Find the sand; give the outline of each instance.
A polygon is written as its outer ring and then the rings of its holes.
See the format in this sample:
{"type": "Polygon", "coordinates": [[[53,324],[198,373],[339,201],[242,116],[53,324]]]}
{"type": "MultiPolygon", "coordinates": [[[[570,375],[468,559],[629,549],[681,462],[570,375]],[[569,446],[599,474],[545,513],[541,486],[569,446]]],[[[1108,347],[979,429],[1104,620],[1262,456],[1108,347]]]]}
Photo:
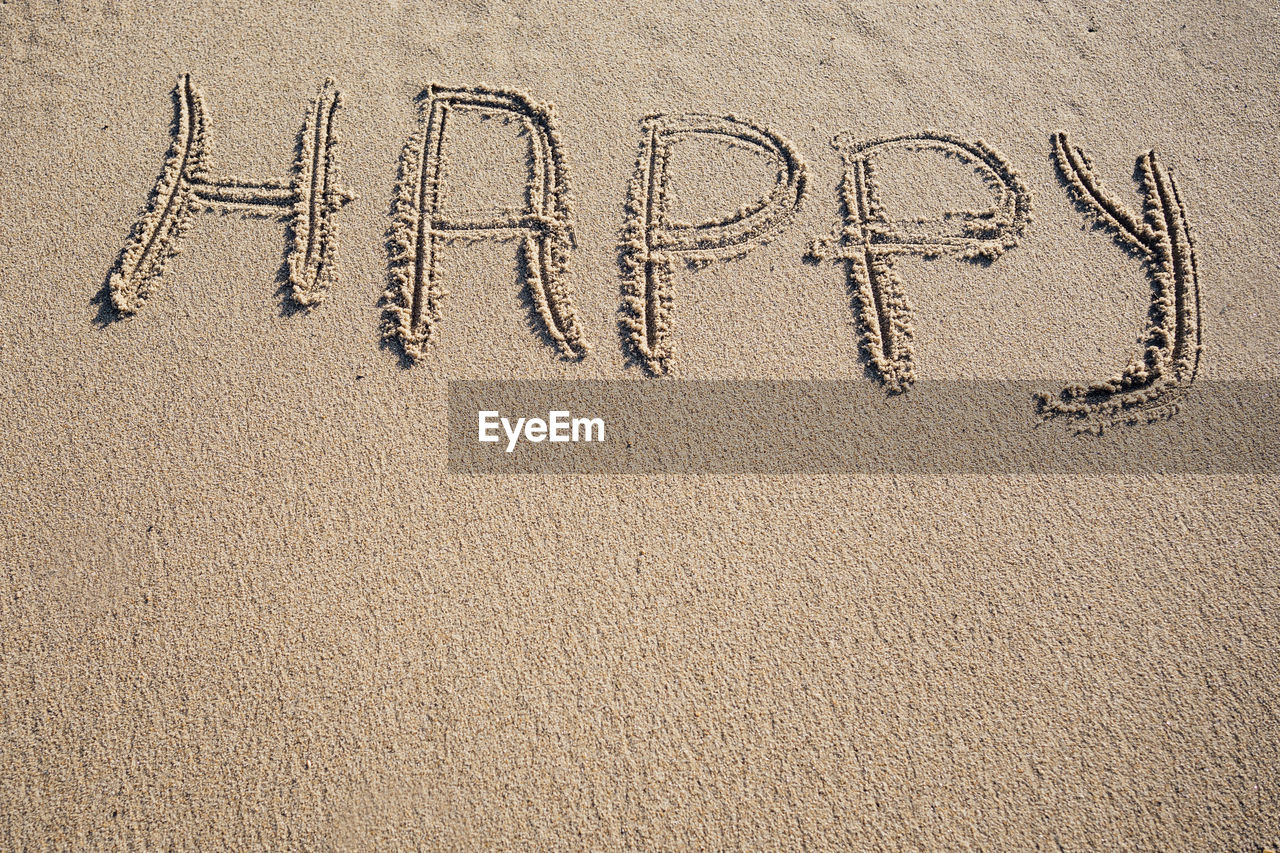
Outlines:
{"type": "MultiPolygon", "coordinates": [[[[574,3],[204,4],[173,12],[126,2],[0,4],[0,805],[0,849],[1256,850],[1280,845],[1280,512],[1275,474],[1118,474],[464,475],[446,469],[450,379],[844,380],[893,386],[943,379],[1043,379],[1048,391],[1120,377],[1115,394],[1143,393],[1153,364],[1167,383],[1280,379],[1275,200],[1280,194],[1280,13],[1274,4],[895,3],[574,3]],[[931,247],[866,252],[865,220],[842,232],[860,189],[842,182],[865,142],[929,132],[952,154],[882,151],[873,180],[931,235],[931,247]],[[494,117],[460,111],[431,151],[433,92],[508,99],[494,117]],[[741,252],[684,243],[688,226],[764,200],[768,221],[723,219],[716,241],[746,236],[741,252]],[[663,129],[726,129],[737,147],[683,141],[665,161],[663,129]],[[982,162],[1010,194],[1004,219],[976,218],[992,201],[982,162]],[[960,215],[952,241],[938,241],[940,192],[960,215]],[[493,233],[458,242],[436,232],[477,218],[493,233]],[[644,243],[644,215],[658,208],[667,224],[644,243]],[[439,217],[419,218],[437,182],[439,217]]],[[[1041,427],[1078,442],[1073,404],[1069,396],[1041,427]]]]}

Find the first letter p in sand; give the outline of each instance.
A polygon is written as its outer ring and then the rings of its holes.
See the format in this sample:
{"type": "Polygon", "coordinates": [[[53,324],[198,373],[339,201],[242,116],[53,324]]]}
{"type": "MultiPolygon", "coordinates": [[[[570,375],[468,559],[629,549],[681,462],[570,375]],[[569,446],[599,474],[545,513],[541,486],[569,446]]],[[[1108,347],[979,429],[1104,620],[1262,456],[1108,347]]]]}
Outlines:
{"type": "Polygon", "coordinates": [[[628,190],[627,215],[621,254],[626,275],[624,286],[625,313],[622,322],[636,356],[654,376],[669,373],[674,352],[671,339],[672,282],[676,261],[696,264],[741,256],[782,229],[799,209],[805,193],[805,167],[793,147],[779,135],[731,116],[687,114],[678,116],[654,115],[641,122],[641,139],[635,173],[628,190]],[[776,166],[775,183],[768,194],[727,216],[696,224],[670,222],[667,213],[667,166],[675,143],[699,134],[750,149],[772,160],[776,166]]]}

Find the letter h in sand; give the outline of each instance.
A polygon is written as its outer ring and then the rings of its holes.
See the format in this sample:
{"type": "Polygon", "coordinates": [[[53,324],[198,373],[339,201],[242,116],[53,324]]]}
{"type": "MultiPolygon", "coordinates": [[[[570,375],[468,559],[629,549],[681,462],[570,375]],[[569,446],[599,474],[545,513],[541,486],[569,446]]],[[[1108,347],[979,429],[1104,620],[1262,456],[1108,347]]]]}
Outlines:
{"type": "Polygon", "coordinates": [[[333,215],[353,197],[339,186],[336,162],[337,139],[333,123],[341,98],[332,80],[327,80],[304,123],[291,176],[285,181],[209,177],[207,163],[209,148],[208,120],[201,93],[193,87],[188,75],[182,75],[174,91],[176,111],[174,136],[164,167],[148,205],[121,254],[108,282],[112,305],[123,314],[135,314],[160,283],[167,260],[178,252],[178,242],[196,212],[210,210],[282,219],[288,223],[288,275],[293,300],[303,306],[321,302],[333,274],[335,235],[333,215]]]}

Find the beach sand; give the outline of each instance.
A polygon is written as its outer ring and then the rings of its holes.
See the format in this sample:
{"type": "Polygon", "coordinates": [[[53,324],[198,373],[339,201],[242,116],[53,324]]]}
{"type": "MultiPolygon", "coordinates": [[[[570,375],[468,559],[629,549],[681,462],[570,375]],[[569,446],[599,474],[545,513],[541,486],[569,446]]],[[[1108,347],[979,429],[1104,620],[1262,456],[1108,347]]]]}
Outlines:
{"type": "MultiPolygon", "coordinates": [[[[1280,380],[1275,199],[1280,196],[1280,13],[1274,3],[629,3],[450,2],[203,4],[177,12],[126,2],[0,5],[0,849],[1252,850],[1280,845],[1280,512],[1275,475],[466,476],[445,470],[449,379],[847,379],[871,383],[843,265],[805,257],[840,221],[838,131],[869,139],[938,129],[998,149],[1030,192],[1033,217],[1013,247],[989,264],[905,256],[895,266],[915,308],[913,352],[918,379],[1102,380],[1139,352],[1152,292],[1146,270],[1084,216],[1053,164],[1050,134],[1065,131],[1112,194],[1141,216],[1135,159],[1153,149],[1177,182],[1198,251],[1202,379],[1280,380]],[[516,279],[518,243],[483,241],[441,250],[442,309],[434,341],[415,365],[383,331],[398,168],[430,83],[515,91],[551,104],[571,184],[576,245],[564,276],[589,356],[567,360],[553,346],[516,279]],[[745,256],[672,273],[672,377],[650,378],[619,330],[625,273],[619,247],[646,114],[735,114],[788,140],[805,164],[806,200],[786,225],[745,256]],[[174,87],[185,73],[204,98],[210,173],[288,184],[300,131],[327,77],[342,91],[335,162],[352,201],[334,213],[332,280],[322,302],[302,311],[291,302],[281,221],[196,212],[149,298],[129,317],[110,308],[109,278],[152,194],[174,135],[174,87]]],[[[527,165],[513,126],[451,125],[448,166],[456,211],[518,205],[527,165]]],[[[671,216],[693,222],[767,191],[773,167],[739,151],[691,147],[670,163],[671,216]]],[[[882,180],[925,206],[957,167],[940,161],[912,178],[885,166],[882,180]]]]}

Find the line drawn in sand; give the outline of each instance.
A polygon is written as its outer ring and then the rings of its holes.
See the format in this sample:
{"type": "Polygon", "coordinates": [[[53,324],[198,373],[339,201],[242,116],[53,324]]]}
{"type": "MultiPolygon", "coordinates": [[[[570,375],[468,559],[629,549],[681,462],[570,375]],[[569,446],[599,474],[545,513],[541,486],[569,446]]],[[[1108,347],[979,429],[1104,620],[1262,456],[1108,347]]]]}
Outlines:
{"type": "Polygon", "coordinates": [[[1196,260],[1186,211],[1173,178],[1150,149],[1138,157],[1136,170],[1145,202],[1141,221],[1104,190],[1093,175],[1093,163],[1082,150],[1071,145],[1063,132],[1051,135],[1053,160],[1074,201],[1100,227],[1107,229],[1120,247],[1143,257],[1152,283],[1152,298],[1143,339],[1143,352],[1121,372],[1104,381],[1065,388],[1058,395],[1038,394],[1035,402],[1042,421],[1062,415],[1077,420],[1079,432],[1101,432],[1108,425],[1157,421],[1175,414],[1198,370],[1201,347],[1200,296],[1196,260]]]}
{"type": "Polygon", "coordinates": [[[287,221],[287,268],[292,300],[302,307],[319,304],[333,278],[336,241],[335,213],[354,197],[339,185],[336,151],[339,140],[333,125],[342,100],[332,79],[326,80],[303,126],[290,180],[251,181],[233,177],[211,178],[208,173],[209,143],[208,119],[201,92],[191,84],[190,76],[183,74],[174,89],[176,111],[173,138],[162,173],[149,200],[148,209],[138,221],[109,278],[108,287],[113,307],[124,316],[136,313],[160,284],[167,261],[178,253],[180,239],[197,211],[212,211],[280,219],[287,221]]]}
{"type": "Polygon", "coordinates": [[[389,245],[392,284],[384,294],[384,339],[397,339],[410,362],[422,360],[436,333],[447,291],[442,287],[439,257],[443,244],[491,239],[520,241],[520,270],[544,329],[565,356],[582,358],[590,349],[578,318],[567,273],[569,254],[575,246],[569,176],[550,105],[537,104],[522,94],[483,87],[447,88],[432,83],[420,100],[417,128],[404,147],[400,160],[389,245]],[[529,143],[525,209],[484,216],[447,216],[442,213],[445,190],[443,172],[448,155],[448,123],[452,114],[465,110],[480,111],[482,115],[507,115],[518,120],[529,143]]]}
{"type": "Polygon", "coordinates": [[[740,257],[778,233],[799,210],[806,192],[805,165],[791,143],[771,131],[735,117],[693,113],[680,115],[650,115],[640,121],[641,137],[635,172],[629,184],[620,254],[624,273],[622,328],[635,355],[653,376],[671,373],[674,351],[672,340],[673,282],[675,268],[679,260],[694,268],[716,261],[740,257]],[[695,224],[672,222],[667,215],[667,166],[675,143],[697,134],[715,137],[759,153],[776,161],[775,185],[765,196],[724,217],[695,224]]]}
{"type": "Polygon", "coordinates": [[[912,307],[893,264],[895,256],[909,253],[934,258],[948,253],[966,260],[991,262],[1015,245],[1031,219],[1031,194],[1007,159],[980,140],[970,141],[928,129],[916,134],[860,141],[850,132],[840,132],[831,143],[841,154],[844,170],[841,186],[842,222],[832,236],[814,239],[808,255],[815,260],[841,260],[846,264],[848,283],[856,301],[862,344],[874,373],[891,393],[902,393],[914,382],[912,307]],[[891,219],[886,212],[876,174],[876,155],[892,150],[932,152],[955,159],[974,170],[992,194],[992,206],[985,210],[946,211],[940,219],[891,219]]]}

